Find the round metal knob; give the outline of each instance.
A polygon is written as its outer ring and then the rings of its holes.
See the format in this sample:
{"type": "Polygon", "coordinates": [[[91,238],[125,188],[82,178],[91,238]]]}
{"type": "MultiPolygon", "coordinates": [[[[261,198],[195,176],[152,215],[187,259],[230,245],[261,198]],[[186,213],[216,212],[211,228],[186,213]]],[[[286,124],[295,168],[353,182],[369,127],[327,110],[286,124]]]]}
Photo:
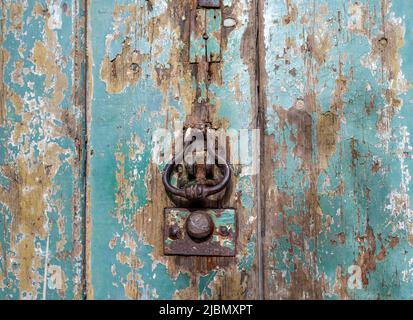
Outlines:
{"type": "Polygon", "coordinates": [[[214,224],[209,214],[204,212],[197,211],[192,213],[191,213],[187,219],[186,224],[186,230],[190,237],[195,239],[200,240],[204,239],[208,237],[212,234],[214,228],[214,224]]]}

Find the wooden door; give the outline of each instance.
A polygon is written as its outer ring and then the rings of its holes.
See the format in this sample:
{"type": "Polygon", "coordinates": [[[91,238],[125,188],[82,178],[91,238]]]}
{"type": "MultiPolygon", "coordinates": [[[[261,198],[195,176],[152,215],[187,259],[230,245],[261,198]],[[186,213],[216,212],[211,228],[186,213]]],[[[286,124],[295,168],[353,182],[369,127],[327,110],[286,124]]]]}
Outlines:
{"type": "Polygon", "coordinates": [[[0,298],[8,299],[82,299],[84,295],[84,261],[85,155],[85,51],[85,9],[81,1],[6,1],[0,3],[0,46],[0,218],[1,235],[0,240],[0,298]]]}
{"type": "Polygon", "coordinates": [[[264,169],[272,174],[263,175],[265,206],[264,282],[266,298],[277,299],[328,299],[410,299],[412,295],[412,212],[411,195],[412,146],[409,135],[412,123],[411,92],[412,26],[409,16],[413,7],[405,1],[268,1],[261,2],[262,22],[262,46],[261,99],[265,115],[264,169]]]}
{"type": "Polygon", "coordinates": [[[255,84],[255,43],[254,2],[234,1],[223,10],[206,9],[206,15],[211,15],[210,26],[218,19],[218,30],[211,33],[221,45],[221,62],[211,62],[210,73],[211,81],[207,84],[201,63],[193,63],[190,52],[197,43],[190,36],[195,37],[196,30],[189,28],[196,18],[196,1],[119,1],[113,4],[92,2],[89,9],[92,70],[93,92],[91,100],[90,150],[93,154],[90,159],[90,207],[88,293],[95,298],[167,299],[178,298],[256,298],[258,276],[255,250],[257,241],[257,209],[255,199],[257,181],[251,176],[233,175],[227,206],[237,208],[239,227],[237,258],[169,257],[163,255],[163,208],[174,206],[165,193],[161,178],[163,166],[153,163],[151,154],[154,130],[160,128],[175,131],[174,123],[187,120],[193,113],[195,101],[209,99],[214,105],[212,120],[217,126],[247,128],[255,126],[257,115],[255,84]],[[230,17],[236,17],[237,26],[220,30],[222,21],[230,17]]]}
{"type": "Polygon", "coordinates": [[[193,0],[122,0],[114,1],[58,0],[20,1],[3,0],[0,9],[0,299],[410,299],[413,295],[412,253],[413,237],[411,175],[413,165],[410,132],[412,127],[413,5],[401,0],[222,0],[219,8],[202,8],[193,0]],[[181,130],[179,123],[193,123],[206,109],[211,127],[232,130],[258,130],[261,139],[250,147],[259,159],[259,171],[249,174],[242,165],[233,165],[230,185],[220,206],[237,210],[236,257],[198,257],[166,256],[163,252],[163,209],[176,206],[168,197],[161,180],[164,164],[154,161],[154,136],[159,128],[171,132],[181,130]]]}

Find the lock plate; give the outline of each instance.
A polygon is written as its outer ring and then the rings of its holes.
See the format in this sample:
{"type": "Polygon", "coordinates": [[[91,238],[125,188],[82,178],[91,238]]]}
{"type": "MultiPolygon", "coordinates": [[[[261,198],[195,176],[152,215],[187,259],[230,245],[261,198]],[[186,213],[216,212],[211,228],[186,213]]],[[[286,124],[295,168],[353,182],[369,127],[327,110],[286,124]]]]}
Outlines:
{"type": "MultiPolygon", "coordinates": [[[[171,255],[198,256],[219,256],[228,257],[235,256],[236,230],[236,215],[234,209],[197,209],[175,208],[166,208],[164,211],[164,255],[171,255]],[[204,240],[199,240],[190,236],[187,229],[191,227],[187,223],[188,218],[191,214],[197,216],[205,215],[211,218],[213,224],[212,226],[211,235],[204,240]]],[[[198,218],[199,223],[206,222],[198,218]]],[[[206,226],[198,225],[201,228],[206,226]]]]}

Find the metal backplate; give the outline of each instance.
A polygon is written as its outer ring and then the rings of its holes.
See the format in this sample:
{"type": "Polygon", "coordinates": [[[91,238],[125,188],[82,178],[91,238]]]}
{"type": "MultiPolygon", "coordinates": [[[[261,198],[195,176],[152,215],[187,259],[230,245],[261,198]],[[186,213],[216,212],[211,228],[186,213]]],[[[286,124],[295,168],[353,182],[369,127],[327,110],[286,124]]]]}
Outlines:
{"type": "Polygon", "coordinates": [[[220,8],[220,0],[198,0],[198,5],[199,7],[208,8],[220,8]]]}
{"type": "Polygon", "coordinates": [[[164,211],[164,255],[171,255],[200,256],[235,256],[236,230],[236,214],[234,209],[197,209],[175,208],[166,208],[164,211]],[[201,212],[209,214],[214,224],[213,232],[205,241],[197,241],[191,238],[187,233],[185,225],[188,217],[192,212],[201,212]]]}

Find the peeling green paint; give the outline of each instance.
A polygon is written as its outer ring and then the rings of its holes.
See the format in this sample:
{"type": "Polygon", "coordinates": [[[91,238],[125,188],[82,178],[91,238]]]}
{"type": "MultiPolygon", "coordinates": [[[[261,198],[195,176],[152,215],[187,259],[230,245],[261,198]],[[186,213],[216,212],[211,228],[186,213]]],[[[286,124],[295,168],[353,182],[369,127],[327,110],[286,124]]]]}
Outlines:
{"type": "Polygon", "coordinates": [[[202,276],[200,277],[199,282],[198,290],[199,294],[199,297],[203,298],[207,296],[211,298],[212,296],[212,291],[210,287],[209,286],[213,281],[216,275],[217,275],[217,271],[212,271],[207,274],[208,275],[202,276]]]}
{"type": "MultiPolygon", "coordinates": [[[[151,157],[153,132],[156,128],[173,129],[173,121],[187,118],[197,98],[199,102],[207,101],[221,112],[227,106],[239,108],[241,103],[245,116],[242,123],[237,123],[239,117],[229,112],[223,118],[239,129],[245,123],[248,128],[252,120],[251,94],[247,91],[240,98],[227,84],[239,78],[242,85],[249,87],[250,75],[239,54],[243,33],[248,22],[247,10],[243,10],[244,18],[228,37],[228,48],[221,53],[221,33],[222,17],[220,11],[207,10],[206,20],[208,55],[218,63],[221,56],[232,63],[216,65],[223,70],[222,83],[215,81],[210,84],[189,74],[191,70],[187,62],[198,62],[197,57],[205,54],[205,40],[201,31],[187,30],[191,16],[188,3],[153,1],[149,7],[147,1],[130,1],[123,0],[115,3],[91,2],[89,12],[91,55],[93,62],[93,93],[91,105],[90,147],[93,153],[90,159],[90,210],[91,214],[90,245],[89,297],[97,299],[101,298],[160,299],[175,297],[189,297],[197,290],[194,286],[208,270],[198,273],[189,267],[193,258],[182,259],[183,267],[177,266],[174,259],[163,255],[162,246],[163,208],[171,206],[159,181],[161,165],[153,165],[151,157]],[[135,61],[135,68],[139,74],[135,76],[127,65],[135,56],[144,57],[142,62],[135,61]],[[137,157],[133,156],[137,149],[131,142],[136,135],[143,146],[137,157]],[[138,252],[139,243],[152,248],[152,252],[144,254],[138,252]],[[149,265],[159,270],[154,279],[150,278],[149,265]],[[127,234],[128,242],[119,241],[123,234],[127,234]],[[188,32],[188,39],[181,39],[183,31],[188,32]]],[[[210,281],[224,281],[236,276],[225,267],[215,266],[224,276],[210,281]]],[[[251,1],[241,1],[237,7],[238,11],[253,5],[251,1]]],[[[236,296],[241,289],[235,287],[228,295],[236,296]]],[[[248,215],[254,216],[252,206],[248,202],[248,215]]],[[[233,241],[224,241],[223,245],[234,248],[233,241]]]]}
{"type": "Polygon", "coordinates": [[[256,248],[257,242],[256,235],[254,234],[251,239],[251,241],[247,243],[246,250],[246,254],[242,256],[238,264],[238,270],[243,271],[249,271],[254,265],[254,261],[256,254],[256,248]]]}
{"type": "Polygon", "coordinates": [[[222,22],[222,17],[221,10],[213,10],[209,9],[211,10],[206,10],[206,22],[207,32],[208,38],[206,42],[206,52],[207,58],[209,62],[216,62],[220,61],[221,49],[221,44],[222,22]]]}
{"type": "Polygon", "coordinates": [[[267,101],[267,121],[266,134],[272,136],[276,152],[271,156],[274,164],[273,182],[279,194],[277,212],[266,212],[266,223],[272,225],[276,222],[276,231],[267,235],[269,264],[267,268],[268,284],[268,297],[280,297],[276,291],[286,288],[290,297],[298,298],[409,299],[412,295],[409,261],[411,257],[408,222],[411,218],[410,190],[411,180],[407,177],[411,169],[412,157],[408,131],[412,116],[410,105],[411,90],[406,82],[411,66],[408,60],[411,55],[406,44],[411,42],[412,34],[404,31],[411,22],[407,17],[412,7],[401,1],[351,1],[347,4],[332,0],[309,5],[302,1],[292,1],[286,6],[284,1],[266,1],[264,6],[267,84],[265,90],[267,101]],[[348,282],[351,275],[348,270],[354,266],[361,268],[362,288],[352,289],[348,282]],[[305,278],[316,287],[301,286],[296,277],[305,278]],[[388,47],[379,48],[382,42],[388,47]]]}
{"type": "MultiPolygon", "coordinates": [[[[264,299],[412,299],[413,229],[411,200],[413,159],[410,135],[412,118],[413,46],[413,7],[405,0],[324,1],[282,0],[223,0],[224,10],[196,9],[191,1],[92,1],[86,11],[86,1],[2,1],[0,6],[0,299],[81,299],[85,297],[99,299],[258,298],[257,272],[264,271],[264,299]],[[196,102],[209,108],[212,126],[237,131],[264,125],[262,175],[253,178],[236,165],[226,201],[217,207],[230,208],[214,221],[216,225],[225,224],[237,233],[236,257],[204,261],[197,257],[164,257],[162,250],[163,209],[172,206],[164,191],[160,177],[164,164],[152,163],[153,136],[157,127],[173,131],[175,121],[187,121],[193,115],[196,102]],[[197,11],[200,17],[198,29],[188,25],[197,11]],[[351,282],[358,269],[360,273],[359,287],[351,282]],[[234,19],[234,25],[224,27],[225,19],[234,19]],[[86,173],[90,195],[84,195],[86,173]],[[262,251],[264,266],[255,264],[262,251]],[[88,138],[89,144],[87,168],[85,145],[88,138]],[[90,51],[86,61],[86,33],[90,51]],[[86,12],[90,30],[85,32],[86,12]],[[257,214],[263,208],[263,222],[257,214]]],[[[221,245],[235,250],[234,242],[226,240],[221,245]]],[[[178,224],[184,224],[185,212],[178,224]]]]}
{"type": "Polygon", "coordinates": [[[0,284],[0,299],[82,299],[84,295],[83,288],[84,271],[83,267],[84,165],[84,107],[82,103],[85,95],[83,89],[85,65],[84,52],[84,41],[85,27],[83,21],[85,14],[83,1],[6,1],[1,1],[0,71],[1,97],[0,110],[0,216],[1,235],[0,240],[0,263],[1,267],[0,284]]]}

